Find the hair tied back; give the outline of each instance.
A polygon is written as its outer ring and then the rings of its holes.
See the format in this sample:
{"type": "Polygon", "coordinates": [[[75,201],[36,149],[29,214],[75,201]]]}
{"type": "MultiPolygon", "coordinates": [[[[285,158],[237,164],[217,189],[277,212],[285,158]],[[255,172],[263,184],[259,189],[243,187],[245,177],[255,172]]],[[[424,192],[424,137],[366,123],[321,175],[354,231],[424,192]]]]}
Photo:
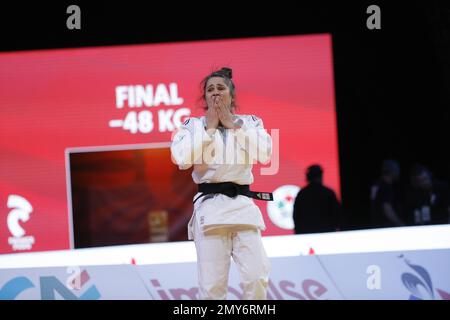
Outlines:
{"type": "Polygon", "coordinates": [[[232,70],[231,68],[223,67],[221,70],[221,71],[224,75],[230,79],[232,79],[232,70]]]}

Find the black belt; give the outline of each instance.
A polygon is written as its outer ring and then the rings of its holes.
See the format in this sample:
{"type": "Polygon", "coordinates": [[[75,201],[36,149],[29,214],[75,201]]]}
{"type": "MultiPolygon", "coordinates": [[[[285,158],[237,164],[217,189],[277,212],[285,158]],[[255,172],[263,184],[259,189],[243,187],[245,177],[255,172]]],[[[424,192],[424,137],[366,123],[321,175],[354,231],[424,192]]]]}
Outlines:
{"type": "Polygon", "coordinates": [[[266,192],[262,192],[252,191],[249,189],[249,185],[240,185],[235,183],[229,182],[224,182],[220,183],[206,183],[198,184],[198,192],[203,193],[195,199],[193,203],[194,203],[200,198],[206,195],[211,194],[223,194],[229,197],[234,198],[238,195],[243,195],[252,198],[260,200],[269,201],[273,201],[273,197],[272,193],[266,192]]]}

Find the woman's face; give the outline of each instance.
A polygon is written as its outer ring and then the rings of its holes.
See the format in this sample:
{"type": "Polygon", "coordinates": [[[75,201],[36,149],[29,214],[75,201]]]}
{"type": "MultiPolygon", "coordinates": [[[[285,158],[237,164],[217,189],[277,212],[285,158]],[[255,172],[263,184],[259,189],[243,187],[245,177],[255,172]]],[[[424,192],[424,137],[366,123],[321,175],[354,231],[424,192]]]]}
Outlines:
{"type": "Polygon", "coordinates": [[[208,108],[213,107],[215,99],[219,99],[223,101],[228,108],[231,108],[232,99],[229,88],[226,84],[224,78],[220,77],[211,77],[207,82],[205,90],[205,96],[208,108]]]}

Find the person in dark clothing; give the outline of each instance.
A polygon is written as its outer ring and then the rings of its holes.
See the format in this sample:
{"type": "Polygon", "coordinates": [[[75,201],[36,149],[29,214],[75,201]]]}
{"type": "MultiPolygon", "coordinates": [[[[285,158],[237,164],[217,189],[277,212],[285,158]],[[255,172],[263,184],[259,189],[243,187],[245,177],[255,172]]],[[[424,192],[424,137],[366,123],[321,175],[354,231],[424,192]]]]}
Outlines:
{"type": "Polygon", "coordinates": [[[370,198],[371,202],[371,226],[374,228],[381,228],[402,226],[406,225],[401,217],[401,201],[397,186],[397,182],[400,175],[400,165],[394,160],[383,160],[381,176],[378,182],[373,185],[371,189],[371,194],[370,198]]]}
{"type": "Polygon", "coordinates": [[[410,185],[406,193],[406,217],[408,225],[420,225],[443,224],[449,223],[450,212],[449,191],[448,185],[433,178],[432,174],[425,166],[417,165],[412,168],[410,178],[410,185]]]}
{"type": "Polygon", "coordinates": [[[307,170],[306,176],[308,183],[306,187],[300,190],[295,199],[294,206],[293,216],[296,234],[327,232],[335,231],[339,230],[340,205],[334,191],[324,186],[322,181],[323,171],[319,165],[312,165],[307,170]]]}

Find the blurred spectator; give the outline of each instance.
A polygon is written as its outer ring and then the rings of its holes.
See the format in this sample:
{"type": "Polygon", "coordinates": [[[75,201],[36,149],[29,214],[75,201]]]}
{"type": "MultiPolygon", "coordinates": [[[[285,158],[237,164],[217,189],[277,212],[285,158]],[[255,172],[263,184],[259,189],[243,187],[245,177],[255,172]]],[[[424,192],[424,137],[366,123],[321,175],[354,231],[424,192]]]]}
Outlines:
{"type": "Polygon", "coordinates": [[[406,193],[406,220],[409,225],[417,225],[442,224],[449,223],[450,212],[449,191],[448,185],[433,178],[432,174],[426,167],[419,165],[415,165],[412,169],[410,175],[410,185],[406,193]]]}
{"type": "Polygon", "coordinates": [[[381,176],[378,181],[371,188],[371,193],[370,197],[371,203],[371,227],[377,228],[403,226],[405,225],[404,221],[401,218],[401,203],[398,190],[396,184],[400,175],[400,165],[394,160],[387,159],[383,161],[381,172],[381,176]]]}
{"type": "Polygon", "coordinates": [[[305,233],[327,232],[340,230],[339,229],[340,205],[333,190],[324,186],[322,182],[323,170],[319,165],[312,165],[307,170],[306,176],[308,183],[306,187],[300,190],[295,199],[293,216],[296,234],[305,233]]]}

